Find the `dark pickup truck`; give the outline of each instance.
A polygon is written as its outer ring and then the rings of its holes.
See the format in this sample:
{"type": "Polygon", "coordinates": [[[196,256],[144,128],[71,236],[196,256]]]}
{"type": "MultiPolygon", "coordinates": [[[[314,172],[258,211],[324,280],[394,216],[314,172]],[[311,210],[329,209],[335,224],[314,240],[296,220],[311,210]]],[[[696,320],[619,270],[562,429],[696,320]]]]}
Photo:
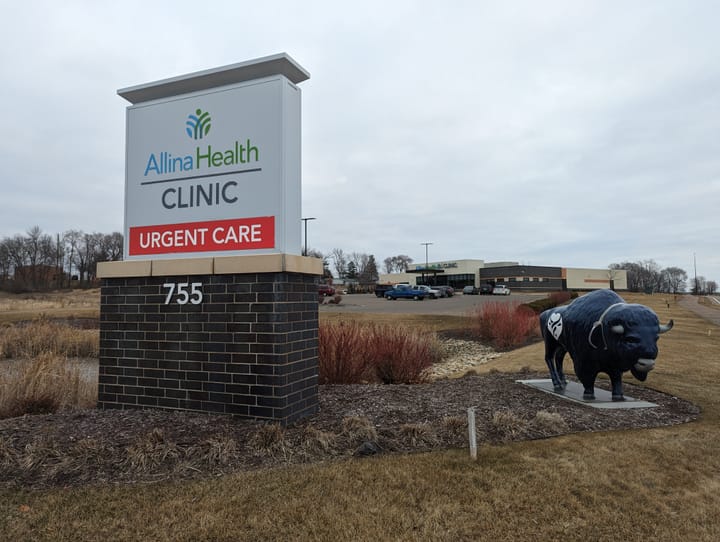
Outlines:
{"type": "Polygon", "coordinates": [[[374,290],[374,294],[375,292],[376,297],[381,298],[385,296],[385,292],[393,288],[393,284],[376,284],[374,290]]]}
{"type": "Polygon", "coordinates": [[[386,299],[390,300],[405,299],[424,300],[426,293],[424,290],[416,288],[407,284],[399,284],[386,291],[384,295],[386,299]]]}

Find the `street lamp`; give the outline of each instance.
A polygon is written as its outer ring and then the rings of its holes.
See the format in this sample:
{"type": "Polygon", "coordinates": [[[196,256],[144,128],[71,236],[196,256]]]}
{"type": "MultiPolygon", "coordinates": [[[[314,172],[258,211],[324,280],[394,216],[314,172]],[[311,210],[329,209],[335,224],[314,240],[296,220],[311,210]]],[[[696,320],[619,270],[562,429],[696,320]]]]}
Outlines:
{"type": "Polygon", "coordinates": [[[301,218],[301,221],[305,222],[304,223],[304,251],[302,255],[307,256],[308,251],[307,244],[307,222],[310,220],[314,220],[317,218],[313,217],[308,217],[306,218],[301,218]]]}
{"type": "Polygon", "coordinates": [[[425,246],[425,253],[426,257],[425,262],[425,270],[423,274],[423,279],[424,281],[425,273],[428,268],[428,246],[434,244],[431,242],[425,242],[420,244],[425,246]]]}

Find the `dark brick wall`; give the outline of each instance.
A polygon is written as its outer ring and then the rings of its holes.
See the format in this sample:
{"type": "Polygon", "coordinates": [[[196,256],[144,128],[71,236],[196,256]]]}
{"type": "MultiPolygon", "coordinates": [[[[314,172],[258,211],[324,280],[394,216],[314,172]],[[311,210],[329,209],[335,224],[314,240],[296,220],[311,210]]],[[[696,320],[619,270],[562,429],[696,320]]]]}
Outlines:
{"type": "Polygon", "coordinates": [[[232,414],[250,418],[273,420],[286,424],[317,411],[318,356],[318,312],[317,289],[313,275],[281,272],[245,274],[102,279],[98,408],[149,408],[180,409],[232,414]],[[163,283],[202,283],[203,302],[199,304],[178,304],[175,297],[165,305],[168,290],[163,283]]]}
{"type": "Polygon", "coordinates": [[[479,269],[480,282],[492,281],[506,284],[512,291],[520,290],[539,291],[552,291],[565,290],[564,282],[562,278],[562,268],[558,267],[538,266],[528,266],[518,265],[516,266],[486,267],[479,269]]]}

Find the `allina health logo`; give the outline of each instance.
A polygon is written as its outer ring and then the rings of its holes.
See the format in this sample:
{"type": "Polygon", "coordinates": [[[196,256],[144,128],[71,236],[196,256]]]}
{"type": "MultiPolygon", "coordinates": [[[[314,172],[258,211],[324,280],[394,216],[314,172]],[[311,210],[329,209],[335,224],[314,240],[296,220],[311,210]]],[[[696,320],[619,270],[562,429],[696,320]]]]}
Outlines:
{"type": "Polygon", "coordinates": [[[197,109],[195,114],[190,114],[186,123],[186,132],[188,136],[196,140],[201,139],[209,132],[211,125],[211,118],[208,112],[204,112],[200,109],[197,109]]]}
{"type": "MultiPolygon", "coordinates": [[[[248,136],[244,141],[236,140],[224,148],[210,145],[197,146],[191,154],[178,155],[170,151],[151,152],[148,157],[144,171],[144,177],[149,177],[169,174],[186,172],[259,162],[260,158],[260,152],[258,147],[252,144],[251,140],[248,136]]],[[[210,133],[211,123],[210,113],[199,108],[193,113],[188,115],[185,125],[185,133],[194,140],[201,140],[210,133]]]]}

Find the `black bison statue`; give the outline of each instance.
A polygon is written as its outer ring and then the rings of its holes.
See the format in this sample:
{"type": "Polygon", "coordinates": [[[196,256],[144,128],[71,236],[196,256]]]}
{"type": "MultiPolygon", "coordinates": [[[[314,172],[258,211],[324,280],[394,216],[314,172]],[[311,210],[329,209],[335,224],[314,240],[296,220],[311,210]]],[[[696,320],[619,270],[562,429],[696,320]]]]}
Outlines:
{"type": "Polygon", "coordinates": [[[584,387],[583,399],[588,400],[595,399],[594,384],[598,373],[607,373],[611,381],[613,401],[624,401],[622,374],[629,370],[639,381],[645,381],[649,371],[653,369],[658,352],[656,343],[660,334],[669,331],[673,325],[672,319],[667,325],[661,325],[657,316],[650,308],[639,304],[628,304],[612,290],[597,290],[576,299],[568,305],[546,310],[540,316],[540,326],[545,345],[545,357],[555,391],[560,392],[566,388],[566,379],[563,369],[563,360],[566,353],[570,353],[576,375],[584,387]]]}

